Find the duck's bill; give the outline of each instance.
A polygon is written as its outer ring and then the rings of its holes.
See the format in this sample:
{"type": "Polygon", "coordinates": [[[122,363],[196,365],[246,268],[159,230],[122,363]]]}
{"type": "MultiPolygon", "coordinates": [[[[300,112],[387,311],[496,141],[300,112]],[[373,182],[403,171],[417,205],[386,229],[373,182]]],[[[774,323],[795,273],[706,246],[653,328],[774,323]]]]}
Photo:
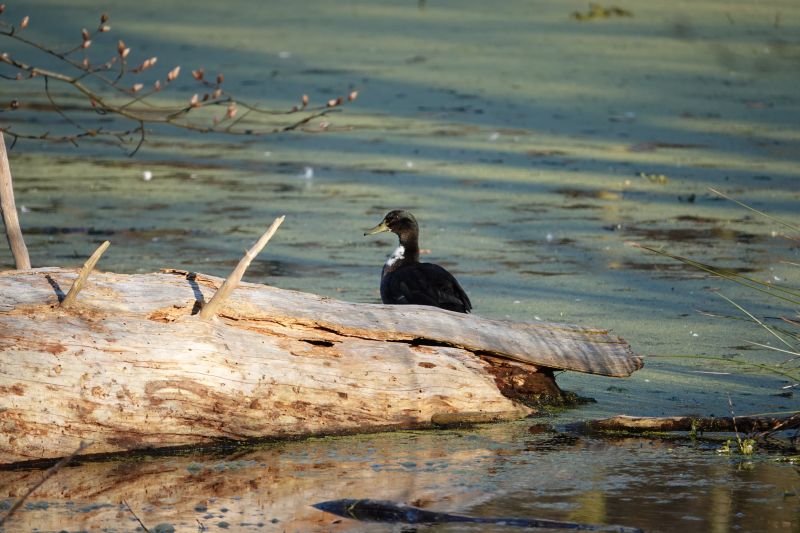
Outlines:
{"type": "Polygon", "coordinates": [[[365,232],[364,235],[365,236],[371,235],[391,230],[383,220],[381,223],[365,232]]]}

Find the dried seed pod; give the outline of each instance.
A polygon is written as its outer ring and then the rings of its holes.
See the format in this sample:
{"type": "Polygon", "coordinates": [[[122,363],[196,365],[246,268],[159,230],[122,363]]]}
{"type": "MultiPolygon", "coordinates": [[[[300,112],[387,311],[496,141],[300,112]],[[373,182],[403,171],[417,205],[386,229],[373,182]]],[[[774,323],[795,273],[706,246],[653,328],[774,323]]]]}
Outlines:
{"type": "Polygon", "coordinates": [[[218,85],[223,83],[224,81],[224,75],[221,73],[219,73],[216,78],[216,82],[218,85]]]}
{"type": "Polygon", "coordinates": [[[101,32],[106,33],[104,32],[109,32],[111,29],[112,28],[108,25],[103,24],[97,29],[101,32]]]}
{"type": "Polygon", "coordinates": [[[87,29],[86,30],[85,28],[81,30],[83,40],[86,41],[90,39],[90,34],[87,29]]]}
{"type": "Polygon", "coordinates": [[[222,90],[218,88],[212,94],[212,98],[215,99],[219,99],[222,93],[222,90]]]}
{"type": "Polygon", "coordinates": [[[29,16],[26,15],[22,20],[20,24],[20,29],[25,29],[29,24],[29,20],[30,20],[29,16]]]}
{"type": "Polygon", "coordinates": [[[161,84],[160,80],[156,80],[154,83],[154,90],[156,91],[160,91],[161,89],[161,84]]]}
{"type": "Polygon", "coordinates": [[[109,19],[109,15],[105,12],[104,11],[101,15],[100,19],[101,23],[106,23],[109,19]]]}
{"type": "Polygon", "coordinates": [[[117,48],[119,55],[122,55],[123,52],[126,48],[126,46],[123,40],[120,40],[119,39],[117,48]]]}
{"type": "Polygon", "coordinates": [[[197,81],[203,80],[204,76],[204,70],[205,69],[202,68],[195,70],[192,71],[192,75],[197,81]]]}
{"type": "Polygon", "coordinates": [[[190,106],[193,107],[200,107],[199,96],[196,92],[191,98],[190,101],[190,106]]]}
{"type": "Polygon", "coordinates": [[[143,84],[141,83],[138,83],[134,84],[131,90],[135,93],[140,91],[143,87],[143,84]]]}
{"type": "Polygon", "coordinates": [[[1,14],[5,11],[6,5],[4,4],[0,4],[0,14],[1,14]]]}
{"type": "Polygon", "coordinates": [[[327,107],[335,107],[342,104],[342,97],[340,97],[335,99],[330,99],[327,103],[327,107]]]}
{"type": "Polygon", "coordinates": [[[90,66],[89,60],[88,58],[84,58],[81,63],[83,68],[88,70],[90,66]]]}
{"type": "Polygon", "coordinates": [[[121,52],[120,56],[121,54],[122,59],[126,59],[129,54],[131,49],[130,48],[126,48],[121,52]]]}
{"type": "Polygon", "coordinates": [[[309,102],[309,98],[307,94],[303,94],[301,100],[303,108],[307,106],[309,102]]]}
{"type": "Polygon", "coordinates": [[[82,49],[86,49],[90,47],[92,42],[91,40],[84,40],[81,46],[82,49]]]}
{"type": "Polygon", "coordinates": [[[348,101],[352,102],[353,101],[358,97],[358,91],[353,90],[355,91],[351,91],[348,96],[348,101]]]}

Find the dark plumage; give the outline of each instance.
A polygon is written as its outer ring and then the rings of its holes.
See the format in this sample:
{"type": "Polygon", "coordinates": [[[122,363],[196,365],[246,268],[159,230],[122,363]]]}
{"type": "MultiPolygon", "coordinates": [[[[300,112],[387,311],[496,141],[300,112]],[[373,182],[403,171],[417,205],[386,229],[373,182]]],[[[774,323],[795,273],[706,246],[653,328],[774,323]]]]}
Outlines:
{"type": "Polygon", "coordinates": [[[428,305],[463,313],[469,313],[472,307],[470,300],[456,279],[449,272],[439,265],[419,262],[419,228],[416,220],[410,212],[402,210],[395,210],[388,213],[378,225],[365,232],[365,236],[387,231],[397,234],[399,238],[399,246],[388,259],[383,268],[380,287],[382,302],[386,304],[409,304],[428,305]]]}

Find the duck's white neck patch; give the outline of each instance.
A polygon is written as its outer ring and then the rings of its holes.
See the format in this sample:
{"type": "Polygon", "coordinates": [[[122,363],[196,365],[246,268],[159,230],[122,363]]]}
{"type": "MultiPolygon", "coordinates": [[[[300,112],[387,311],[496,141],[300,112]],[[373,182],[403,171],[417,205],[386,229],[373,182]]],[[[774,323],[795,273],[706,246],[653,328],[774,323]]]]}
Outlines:
{"type": "Polygon", "coordinates": [[[386,261],[385,266],[390,267],[394,266],[400,260],[404,259],[405,248],[401,245],[396,248],[386,261]]]}

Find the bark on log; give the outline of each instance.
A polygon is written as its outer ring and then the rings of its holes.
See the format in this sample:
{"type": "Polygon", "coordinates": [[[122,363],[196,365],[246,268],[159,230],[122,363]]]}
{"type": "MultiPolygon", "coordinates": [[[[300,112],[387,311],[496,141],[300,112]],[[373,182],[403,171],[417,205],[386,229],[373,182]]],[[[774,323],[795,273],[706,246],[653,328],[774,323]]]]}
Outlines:
{"type": "Polygon", "coordinates": [[[218,313],[219,321],[204,321],[193,315],[202,301],[208,301],[223,280],[181,272],[135,275],[94,272],[73,309],[61,309],[56,303],[76,277],[75,270],[51,268],[0,273],[0,463],[59,457],[71,452],[83,441],[93,441],[92,453],[209,443],[220,439],[277,438],[432,426],[434,420],[462,416],[469,421],[523,417],[530,409],[502,394],[492,358],[526,363],[531,372],[550,373],[556,368],[624,377],[642,366],[641,359],[632,354],[627,343],[605,331],[560,324],[503,322],[426,307],[355,304],[243,282],[218,313]]]}

